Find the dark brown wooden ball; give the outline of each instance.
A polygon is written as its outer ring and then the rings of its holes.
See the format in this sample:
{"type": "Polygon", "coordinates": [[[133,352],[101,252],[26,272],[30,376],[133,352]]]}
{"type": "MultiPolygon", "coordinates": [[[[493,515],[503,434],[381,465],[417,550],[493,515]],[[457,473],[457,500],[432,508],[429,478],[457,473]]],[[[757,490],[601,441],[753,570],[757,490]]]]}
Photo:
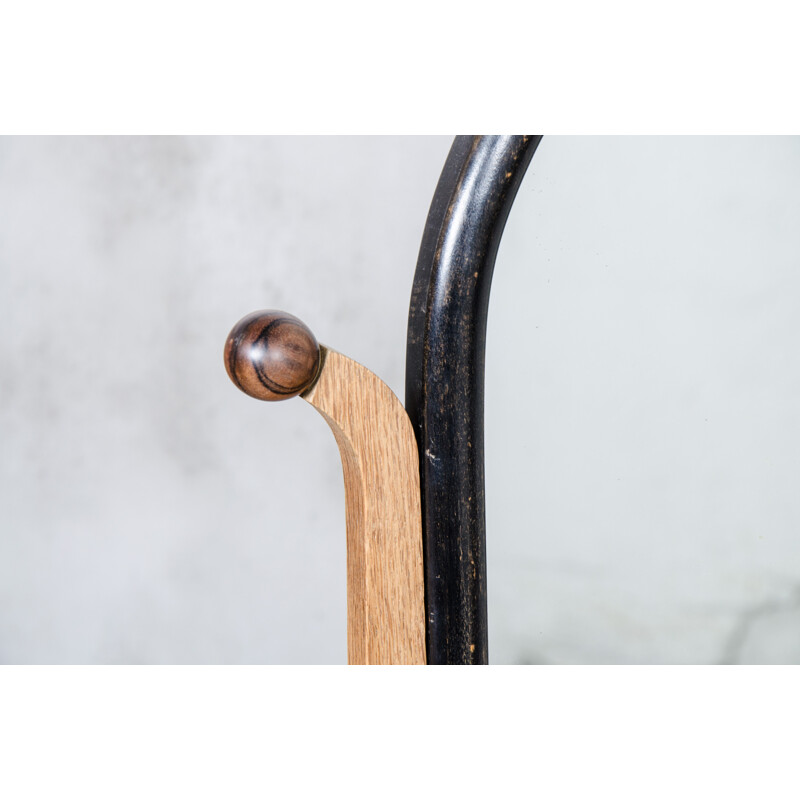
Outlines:
{"type": "Polygon", "coordinates": [[[249,395],[260,400],[275,401],[291,398],[301,393],[313,383],[317,376],[320,364],[320,348],[315,336],[299,319],[285,312],[274,310],[263,310],[249,314],[238,322],[231,331],[225,344],[225,364],[229,376],[236,386],[249,395]]]}

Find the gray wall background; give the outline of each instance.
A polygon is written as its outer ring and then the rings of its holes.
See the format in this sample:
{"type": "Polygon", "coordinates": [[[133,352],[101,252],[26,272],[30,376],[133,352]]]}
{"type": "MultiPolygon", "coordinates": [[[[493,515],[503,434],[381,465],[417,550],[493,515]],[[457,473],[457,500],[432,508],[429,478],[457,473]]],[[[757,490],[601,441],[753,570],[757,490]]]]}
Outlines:
{"type": "MultiPolygon", "coordinates": [[[[345,663],[344,492],[336,446],[323,420],[301,400],[267,405],[248,399],[227,381],[221,355],[226,333],[238,318],[255,308],[278,307],[300,316],[323,342],[363,362],[403,396],[406,315],[413,271],[427,209],[450,143],[448,138],[169,137],[165,138],[3,138],[0,150],[0,662],[345,663]]],[[[510,217],[495,271],[487,351],[487,484],[490,656],[494,663],[800,663],[800,358],[800,140],[796,138],[670,138],[548,137],[539,148],[510,217]]]]}

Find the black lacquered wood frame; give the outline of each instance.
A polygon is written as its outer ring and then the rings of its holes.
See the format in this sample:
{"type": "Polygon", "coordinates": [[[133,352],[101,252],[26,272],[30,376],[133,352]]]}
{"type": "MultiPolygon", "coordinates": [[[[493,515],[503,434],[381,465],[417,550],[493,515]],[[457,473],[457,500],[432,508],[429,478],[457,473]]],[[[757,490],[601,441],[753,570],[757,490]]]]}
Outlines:
{"type": "Polygon", "coordinates": [[[435,192],[424,231],[412,291],[407,339],[406,404],[419,445],[424,545],[427,655],[430,664],[488,664],[486,577],[484,459],[483,438],[485,339],[491,281],[498,247],[511,206],[541,136],[459,136],[454,140],[435,192]]]}

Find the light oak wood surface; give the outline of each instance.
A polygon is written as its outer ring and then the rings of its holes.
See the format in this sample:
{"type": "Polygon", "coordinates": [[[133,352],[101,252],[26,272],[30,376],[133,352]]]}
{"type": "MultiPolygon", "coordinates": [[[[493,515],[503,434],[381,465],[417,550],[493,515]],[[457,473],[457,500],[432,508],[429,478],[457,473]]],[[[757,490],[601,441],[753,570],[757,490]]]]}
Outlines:
{"type": "Polygon", "coordinates": [[[425,664],[424,597],[418,455],[411,422],[398,398],[376,375],[350,358],[321,345],[322,366],[315,384],[301,396],[323,415],[335,435],[342,459],[345,487],[347,538],[348,632],[348,661],[352,664],[425,664]]]}
{"type": "Polygon", "coordinates": [[[277,310],[262,310],[242,318],[231,331],[225,345],[225,366],[232,381],[244,392],[263,401],[280,401],[299,394],[325,417],[337,440],[343,465],[346,510],[347,560],[348,660],[350,664],[426,664],[422,540],[418,452],[410,419],[398,398],[375,374],[346,356],[318,344],[312,332],[296,317],[277,310]]]}

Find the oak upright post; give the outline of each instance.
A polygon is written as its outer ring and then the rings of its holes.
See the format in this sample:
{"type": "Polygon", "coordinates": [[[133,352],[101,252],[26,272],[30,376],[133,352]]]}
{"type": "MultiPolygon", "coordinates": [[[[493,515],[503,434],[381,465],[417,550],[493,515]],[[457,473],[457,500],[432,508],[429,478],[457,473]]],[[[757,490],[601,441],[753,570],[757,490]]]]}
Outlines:
{"type": "Polygon", "coordinates": [[[424,598],[418,458],[411,424],[400,401],[376,375],[350,358],[318,344],[313,334],[299,319],[283,312],[269,310],[249,314],[233,327],[225,345],[225,364],[232,381],[246,393],[258,399],[272,401],[300,395],[326,419],[338,443],[344,472],[347,540],[348,661],[352,664],[425,664],[424,598]]]}

